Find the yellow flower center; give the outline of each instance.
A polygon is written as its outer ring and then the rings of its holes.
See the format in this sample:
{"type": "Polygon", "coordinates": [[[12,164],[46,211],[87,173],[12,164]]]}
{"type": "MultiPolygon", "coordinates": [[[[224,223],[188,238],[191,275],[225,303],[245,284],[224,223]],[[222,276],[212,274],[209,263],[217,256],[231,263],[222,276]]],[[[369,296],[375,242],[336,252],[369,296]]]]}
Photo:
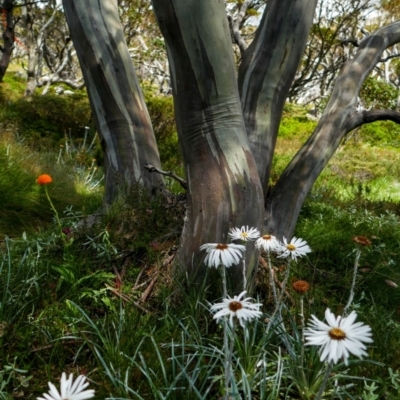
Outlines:
{"type": "Polygon", "coordinates": [[[224,250],[228,249],[228,245],[226,244],[217,244],[216,249],[220,250],[224,250]]]}
{"type": "Polygon", "coordinates": [[[293,244],[289,244],[286,246],[289,251],[293,251],[296,250],[296,246],[293,245],[293,244]]]}
{"type": "Polygon", "coordinates": [[[272,236],[270,235],[264,235],[263,234],[262,239],[267,240],[271,240],[272,236]]]}
{"type": "Polygon", "coordinates": [[[328,333],[331,339],[336,340],[342,340],[346,338],[346,335],[344,331],[339,328],[332,328],[328,333]]]}
{"type": "Polygon", "coordinates": [[[229,307],[230,311],[235,312],[243,308],[242,304],[240,302],[236,301],[232,301],[229,303],[229,307]]]}
{"type": "Polygon", "coordinates": [[[248,237],[248,233],[246,232],[242,232],[241,235],[243,238],[247,238],[248,237]]]}

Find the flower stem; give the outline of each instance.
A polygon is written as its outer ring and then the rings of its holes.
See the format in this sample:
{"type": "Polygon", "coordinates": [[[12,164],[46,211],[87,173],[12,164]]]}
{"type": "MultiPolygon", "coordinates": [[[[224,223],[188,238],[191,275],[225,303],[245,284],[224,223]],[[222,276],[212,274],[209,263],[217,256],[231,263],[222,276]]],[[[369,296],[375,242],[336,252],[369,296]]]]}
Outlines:
{"type": "Polygon", "coordinates": [[[224,400],[228,400],[229,398],[230,374],[231,376],[230,366],[231,368],[230,355],[230,351],[228,337],[228,321],[226,316],[224,319],[224,343],[225,363],[224,367],[225,375],[225,391],[224,400]]]}
{"type": "Polygon", "coordinates": [[[225,383],[227,391],[226,392],[226,399],[228,400],[230,397],[229,393],[230,389],[230,382],[233,377],[231,372],[232,366],[233,344],[234,346],[235,325],[235,319],[233,319],[232,324],[232,334],[230,338],[230,342],[226,363],[226,375],[225,379],[226,379],[225,383]]]}
{"type": "Polygon", "coordinates": [[[242,271],[243,275],[243,291],[246,291],[247,289],[247,284],[246,267],[246,247],[245,250],[243,252],[243,257],[242,261],[243,265],[242,271]]]}
{"type": "Polygon", "coordinates": [[[226,273],[225,268],[222,264],[221,266],[221,270],[222,286],[222,291],[223,298],[224,300],[227,296],[227,288],[226,273]]]}
{"type": "Polygon", "coordinates": [[[268,324],[267,329],[267,333],[268,333],[274,320],[277,313],[281,316],[282,302],[285,291],[286,285],[289,278],[290,272],[290,268],[291,264],[289,260],[286,270],[283,282],[282,283],[282,288],[273,313],[268,324]]]}
{"type": "MultiPolygon", "coordinates": [[[[225,358],[224,362],[225,380],[225,391],[224,400],[229,400],[229,385],[231,372],[230,371],[230,366],[231,366],[229,353],[230,349],[229,350],[228,329],[228,321],[226,316],[224,319],[224,344],[223,342],[225,358]]],[[[224,300],[227,296],[227,292],[226,273],[225,268],[222,264],[221,267],[222,288],[223,296],[224,300]]]]}
{"type": "Polygon", "coordinates": [[[270,284],[274,299],[274,304],[276,305],[278,301],[277,297],[277,293],[276,288],[274,277],[274,271],[272,267],[270,253],[269,249],[267,252],[268,264],[270,280],[270,284]]]}
{"type": "Polygon", "coordinates": [[[304,352],[304,345],[305,341],[304,332],[305,328],[304,309],[304,297],[305,296],[301,295],[300,300],[300,308],[301,328],[302,341],[301,352],[301,365],[303,368],[304,352]]]}
{"type": "Polygon", "coordinates": [[[356,251],[356,255],[353,272],[353,278],[351,287],[348,301],[343,311],[343,316],[346,316],[349,308],[350,307],[354,297],[354,293],[355,289],[357,272],[358,269],[361,252],[359,248],[357,248],[356,251]]]}
{"type": "Polygon", "coordinates": [[[46,196],[49,202],[50,206],[54,213],[58,227],[59,227],[60,235],[65,245],[66,241],[66,240],[62,231],[62,226],[59,217],[58,213],[49,195],[48,190],[46,184],[44,187],[46,196]]]}
{"type": "Polygon", "coordinates": [[[334,363],[330,362],[327,367],[323,381],[315,398],[315,400],[320,400],[322,396],[326,386],[328,380],[334,363]]]}

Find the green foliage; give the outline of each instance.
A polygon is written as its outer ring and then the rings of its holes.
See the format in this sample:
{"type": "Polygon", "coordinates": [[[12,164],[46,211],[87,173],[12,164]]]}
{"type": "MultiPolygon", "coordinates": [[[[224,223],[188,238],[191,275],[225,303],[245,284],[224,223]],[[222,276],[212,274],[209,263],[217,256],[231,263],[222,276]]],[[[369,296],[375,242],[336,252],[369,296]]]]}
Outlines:
{"type": "Polygon", "coordinates": [[[64,144],[65,137],[69,137],[74,139],[83,137],[85,126],[90,125],[91,113],[89,104],[87,98],[79,95],[69,96],[60,96],[47,94],[47,96],[35,95],[31,98],[21,98],[11,103],[3,104],[0,110],[0,117],[2,121],[6,121],[7,125],[3,124],[3,128],[11,125],[18,131],[20,136],[26,143],[35,148],[53,148],[57,145],[64,144]]]}
{"type": "MultiPolygon", "coordinates": [[[[177,199],[149,198],[138,186],[126,199],[117,201],[89,228],[78,224],[86,215],[101,206],[101,193],[97,190],[102,175],[92,174],[93,149],[84,146],[78,122],[74,125],[80,142],[68,139],[68,149],[38,153],[26,146],[36,129],[44,132],[51,145],[64,138],[64,121],[45,112],[46,102],[34,106],[21,102],[21,114],[43,119],[43,125],[29,126],[29,118],[18,123],[19,113],[15,113],[15,124],[27,124],[25,143],[10,138],[0,143],[0,232],[14,235],[12,239],[6,238],[0,248],[0,398],[17,393],[24,398],[39,396],[46,389],[48,380],[55,381],[62,371],[87,374],[94,382],[98,398],[125,399],[218,399],[223,393],[223,328],[212,319],[206,297],[211,288],[192,285],[183,278],[175,282],[171,277],[170,266],[182,228],[184,209],[177,199]],[[54,178],[48,189],[64,225],[72,234],[62,241],[42,188],[35,183],[37,176],[45,171],[54,178]]],[[[400,180],[396,149],[385,147],[393,144],[391,126],[380,122],[374,127],[381,139],[371,146],[372,134],[362,133],[345,144],[334,159],[329,170],[319,180],[302,211],[296,234],[309,242],[313,252],[293,267],[292,278],[308,279],[312,288],[305,296],[305,317],[322,314],[326,307],[339,314],[346,303],[351,284],[355,253],[354,235],[366,235],[373,243],[362,251],[353,307],[374,332],[374,346],[369,350],[372,358],[386,364],[351,362],[346,370],[340,364],[330,377],[325,395],[337,398],[397,398],[399,394],[400,292],[400,275],[396,267],[400,261],[399,207],[391,198],[379,198],[373,194],[382,191],[384,175],[391,186],[400,180]],[[359,168],[365,171],[362,182],[359,168]]],[[[270,329],[268,321],[261,319],[250,326],[247,334],[238,329],[233,344],[234,390],[246,399],[314,398],[325,369],[315,348],[300,348],[301,332],[299,328],[299,302],[289,283],[286,290],[291,297],[281,314],[288,330],[270,329]]],[[[171,98],[148,96],[148,103],[166,169],[177,169],[181,166],[171,98]]],[[[316,125],[306,118],[304,109],[287,104],[282,124],[273,176],[277,176],[316,125]]],[[[260,274],[258,291],[269,315],[268,285],[260,274]]],[[[275,258],[277,279],[282,280],[282,262],[275,258]]],[[[211,275],[218,278],[218,271],[212,270],[211,275]]]]}
{"type": "Polygon", "coordinates": [[[174,108],[172,96],[156,96],[151,94],[149,89],[146,93],[146,102],[153,126],[153,129],[156,137],[162,164],[165,170],[173,170],[178,174],[182,172],[181,166],[182,162],[181,154],[176,129],[174,114],[174,108]]]}
{"type": "Polygon", "coordinates": [[[81,211],[90,212],[101,204],[101,194],[93,183],[94,177],[98,177],[97,173],[75,159],[67,157],[66,162],[56,154],[52,153],[39,154],[22,145],[11,140],[0,141],[0,202],[2,206],[0,210],[0,235],[12,235],[20,233],[25,230],[31,231],[47,224],[53,219],[53,215],[45,195],[43,188],[36,184],[37,177],[44,172],[52,176],[53,182],[49,187],[49,192],[57,209],[61,212],[68,206],[79,206],[81,211]]]}
{"type": "Polygon", "coordinates": [[[311,121],[304,115],[296,115],[294,116],[286,116],[282,118],[279,132],[279,136],[287,139],[296,137],[297,139],[309,136],[311,132],[315,129],[316,125],[316,121],[311,121]]]}
{"type": "Polygon", "coordinates": [[[32,379],[32,376],[25,376],[28,371],[17,367],[17,359],[16,357],[12,363],[5,364],[2,370],[0,370],[0,399],[5,400],[12,400],[14,397],[14,395],[23,395],[23,390],[29,386],[29,380],[32,379]]]}
{"type": "MultiPolygon", "coordinates": [[[[399,245],[400,235],[398,228],[400,221],[399,216],[391,212],[375,212],[373,203],[369,204],[373,211],[357,205],[342,205],[329,199],[316,190],[313,196],[308,200],[302,212],[302,216],[296,232],[299,236],[309,238],[310,245],[317,256],[310,257],[311,263],[310,267],[299,266],[298,275],[313,282],[313,291],[314,301],[319,298],[317,302],[334,310],[341,310],[347,302],[347,292],[344,288],[350,288],[352,271],[355,255],[353,237],[359,235],[371,238],[372,245],[363,249],[357,279],[357,288],[355,306],[358,312],[363,314],[373,328],[375,345],[372,358],[398,369],[398,354],[395,344],[400,339],[398,310],[400,297],[396,284],[400,286],[400,275],[397,266],[400,261],[399,245]],[[393,350],[387,350],[393,346],[393,350]]],[[[374,378],[375,371],[371,368],[370,378],[374,378]]]]}
{"type": "Polygon", "coordinates": [[[376,146],[391,146],[395,148],[400,148],[400,125],[390,121],[381,121],[364,125],[360,128],[356,134],[364,140],[376,146]]]}
{"type": "Polygon", "coordinates": [[[362,101],[365,108],[386,109],[396,109],[397,105],[397,100],[399,95],[399,91],[393,86],[383,81],[373,77],[368,77],[365,81],[360,91],[360,97],[362,101]]]}
{"type": "Polygon", "coordinates": [[[22,97],[26,86],[26,79],[22,78],[15,73],[7,72],[4,77],[2,85],[0,85],[0,102],[5,103],[8,101],[13,101],[18,98],[22,97]]]}

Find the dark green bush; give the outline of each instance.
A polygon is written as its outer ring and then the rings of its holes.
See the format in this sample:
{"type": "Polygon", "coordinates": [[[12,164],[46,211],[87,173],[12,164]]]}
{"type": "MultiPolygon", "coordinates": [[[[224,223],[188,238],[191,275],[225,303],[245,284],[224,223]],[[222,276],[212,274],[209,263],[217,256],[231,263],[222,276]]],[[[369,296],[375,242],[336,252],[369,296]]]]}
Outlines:
{"type": "Polygon", "coordinates": [[[363,103],[364,107],[368,108],[372,107],[378,109],[395,109],[397,105],[397,100],[399,92],[395,87],[381,80],[379,80],[373,77],[368,77],[365,81],[361,89],[360,93],[360,97],[363,103]]]}
{"type": "Polygon", "coordinates": [[[149,93],[146,93],[146,101],[149,113],[152,121],[154,133],[156,137],[162,164],[164,169],[169,170],[179,171],[182,161],[180,148],[176,128],[175,122],[173,101],[172,97],[160,96],[155,96],[149,93]]]}
{"type": "Polygon", "coordinates": [[[32,145],[36,148],[40,147],[43,148],[53,147],[64,141],[64,137],[67,135],[74,139],[83,137],[84,133],[84,127],[90,124],[91,118],[91,110],[86,96],[78,95],[68,96],[60,96],[48,94],[47,96],[35,95],[31,98],[21,98],[13,102],[3,103],[0,113],[0,117],[5,127],[11,125],[17,129],[19,134],[28,144],[32,145]]]}

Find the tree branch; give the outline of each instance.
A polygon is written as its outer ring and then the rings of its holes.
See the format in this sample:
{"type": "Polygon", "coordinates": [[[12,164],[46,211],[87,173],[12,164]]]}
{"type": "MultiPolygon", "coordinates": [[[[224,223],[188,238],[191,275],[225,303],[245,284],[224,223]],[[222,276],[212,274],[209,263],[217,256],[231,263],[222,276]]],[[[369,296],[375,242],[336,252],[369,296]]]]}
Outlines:
{"type": "Polygon", "coordinates": [[[380,58],[379,61],[380,62],[385,62],[391,59],[395,58],[400,57],[400,53],[395,53],[397,54],[390,55],[384,58],[380,58]]]}
{"type": "Polygon", "coordinates": [[[186,190],[187,190],[187,182],[183,179],[178,176],[174,173],[170,171],[163,171],[160,169],[159,169],[148,163],[144,165],[144,168],[148,170],[151,174],[151,172],[156,172],[162,175],[171,177],[180,183],[181,186],[186,190]]]}
{"type": "Polygon", "coordinates": [[[352,130],[360,126],[365,124],[383,120],[390,121],[400,124],[400,113],[396,111],[390,110],[362,110],[364,111],[359,111],[354,114],[351,119],[353,123],[349,126],[352,130]]]}
{"type": "Polygon", "coordinates": [[[251,4],[253,0],[245,0],[242,5],[235,19],[232,18],[232,16],[228,16],[229,26],[233,37],[236,44],[238,45],[241,55],[245,52],[248,46],[247,44],[241,35],[240,30],[240,26],[246,15],[247,10],[251,4]]]}
{"type": "Polygon", "coordinates": [[[342,40],[340,44],[344,47],[345,46],[351,44],[353,44],[353,46],[357,47],[359,46],[359,42],[355,39],[353,38],[350,38],[342,40]]]}
{"type": "Polygon", "coordinates": [[[368,122],[387,119],[399,122],[399,114],[389,110],[357,111],[357,103],[360,89],[365,80],[379,61],[384,51],[389,47],[400,42],[400,20],[380,29],[362,40],[354,57],[346,62],[335,84],[328,104],[314,132],[286,168],[272,189],[266,205],[268,215],[273,215],[274,219],[267,220],[265,230],[273,233],[279,237],[283,236],[290,237],[293,233],[299,213],[305,198],[314,183],[340,144],[344,136],[354,128],[368,122]]]}

